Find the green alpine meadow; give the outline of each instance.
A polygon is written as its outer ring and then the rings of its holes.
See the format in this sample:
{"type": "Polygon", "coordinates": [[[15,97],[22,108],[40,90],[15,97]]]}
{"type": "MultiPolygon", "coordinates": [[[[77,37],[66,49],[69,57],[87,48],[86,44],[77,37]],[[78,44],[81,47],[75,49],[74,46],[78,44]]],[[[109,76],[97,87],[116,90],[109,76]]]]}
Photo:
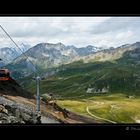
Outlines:
{"type": "MultiPolygon", "coordinates": [[[[100,61],[104,55],[100,56],[100,60],[93,59],[94,55],[98,55],[98,52],[92,55],[89,62],[83,62],[87,59],[82,59],[69,64],[62,65],[56,68],[53,68],[47,71],[50,71],[54,73],[47,76],[47,78],[43,77],[40,82],[40,92],[42,96],[46,94],[53,94],[53,96],[57,101],[58,104],[63,107],[78,114],[79,114],[91,117],[104,123],[138,123],[140,118],[140,83],[140,62],[139,64],[140,56],[140,50],[139,43],[135,43],[137,44],[131,45],[132,50],[128,50],[122,53],[122,55],[118,58],[112,58],[112,57],[105,61],[100,61]]],[[[35,88],[36,84],[31,80],[29,84],[29,77],[27,77],[18,81],[29,91],[33,94],[36,90],[35,88]]],[[[114,49],[110,52],[110,50],[104,50],[105,53],[109,53],[110,56],[113,53],[117,53],[118,48],[114,49]]],[[[124,49],[123,47],[119,50],[124,49]]]]}

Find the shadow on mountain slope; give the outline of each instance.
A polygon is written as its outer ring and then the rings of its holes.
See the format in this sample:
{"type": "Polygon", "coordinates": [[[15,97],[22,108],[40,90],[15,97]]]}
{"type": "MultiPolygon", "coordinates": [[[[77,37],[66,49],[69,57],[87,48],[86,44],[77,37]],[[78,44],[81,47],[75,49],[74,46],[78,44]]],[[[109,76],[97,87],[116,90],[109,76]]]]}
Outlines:
{"type": "Polygon", "coordinates": [[[33,96],[28,92],[21,88],[19,84],[14,80],[11,78],[9,79],[11,80],[5,81],[0,81],[0,94],[2,95],[6,95],[19,96],[29,98],[33,98],[33,96]]]}

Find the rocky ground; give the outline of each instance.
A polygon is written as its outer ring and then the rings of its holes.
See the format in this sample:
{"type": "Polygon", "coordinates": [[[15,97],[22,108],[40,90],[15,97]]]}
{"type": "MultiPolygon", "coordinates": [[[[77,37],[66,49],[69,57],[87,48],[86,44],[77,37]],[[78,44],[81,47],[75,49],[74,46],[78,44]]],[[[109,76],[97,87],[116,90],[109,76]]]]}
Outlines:
{"type": "MultiPolygon", "coordinates": [[[[17,123],[21,124],[31,124],[50,123],[56,123],[60,122],[56,120],[52,115],[48,115],[48,113],[46,113],[42,115],[42,113],[37,113],[36,110],[36,101],[34,97],[28,92],[21,88],[19,84],[14,80],[11,77],[10,80],[6,81],[0,81],[0,123],[3,124],[13,124],[17,123]]],[[[43,109],[46,110],[46,109],[47,108],[43,109]]]]}
{"type": "Polygon", "coordinates": [[[8,80],[10,81],[0,81],[0,123],[3,124],[39,124],[46,123],[44,124],[52,123],[50,124],[63,123],[69,124],[72,123],[76,124],[79,123],[87,123],[91,122],[96,123],[95,121],[89,118],[78,115],[73,113],[69,111],[64,108],[62,108],[55,103],[55,101],[49,101],[41,99],[40,109],[40,113],[37,113],[36,110],[36,99],[29,93],[20,87],[21,86],[17,84],[17,82],[12,79],[8,80]]]}
{"type": "Polygon", "coordinates": [[[30,124],[30,123],[32,124],[36,124],[41,123],[41,116],[37,113],[33,111],[33,108],[20,103],[17,103],[13,101],[9,100],[4,97],[0,96],[0,123],[4,124],[11,123],[15,123],[30,124]]]}

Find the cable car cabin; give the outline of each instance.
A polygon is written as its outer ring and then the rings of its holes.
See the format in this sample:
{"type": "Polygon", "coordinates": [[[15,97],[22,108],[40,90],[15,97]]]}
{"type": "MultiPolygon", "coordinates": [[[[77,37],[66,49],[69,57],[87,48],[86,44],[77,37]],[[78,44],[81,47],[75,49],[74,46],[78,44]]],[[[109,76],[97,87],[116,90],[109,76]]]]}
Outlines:
{"type": "Polygon", "coordinates": [[[0,81],[6,81],[10,79],[10,73],[8,69],[0,69],[0,81]]]}

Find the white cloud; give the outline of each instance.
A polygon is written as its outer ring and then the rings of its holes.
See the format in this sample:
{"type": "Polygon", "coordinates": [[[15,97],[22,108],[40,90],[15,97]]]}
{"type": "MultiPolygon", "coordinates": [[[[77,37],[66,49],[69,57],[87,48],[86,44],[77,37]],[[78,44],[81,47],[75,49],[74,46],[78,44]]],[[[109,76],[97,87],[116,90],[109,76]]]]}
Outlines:
{"type": "MultiPolygon", "coordinates": [[[[140,37],[140,17],[0,17],[0,23],[13,38],[19,45],[23,42],[30,43],[28,44],[35,45],[41,42],[47,42],[54,43],[61,42],[67,45],[74,45],[78,47],[82,47],[90,44],[95,46],[104,47],[118,46],[123,44],[132,43],[133,43],[140,40],[139,35],[140,37]]],[[[8,40],[2,31],[0,29],[0,43],[6,42],[8,40]],[[4,39],[2,40],[3,35],[4,39]]]]}
{"type": "Polygon", "coordinates": [[[132,31],[125,31],[127,32],[122,32],[117,34],[115,38],[118,39],[126,39],[132,36],[133,35],[132,31]]]}

